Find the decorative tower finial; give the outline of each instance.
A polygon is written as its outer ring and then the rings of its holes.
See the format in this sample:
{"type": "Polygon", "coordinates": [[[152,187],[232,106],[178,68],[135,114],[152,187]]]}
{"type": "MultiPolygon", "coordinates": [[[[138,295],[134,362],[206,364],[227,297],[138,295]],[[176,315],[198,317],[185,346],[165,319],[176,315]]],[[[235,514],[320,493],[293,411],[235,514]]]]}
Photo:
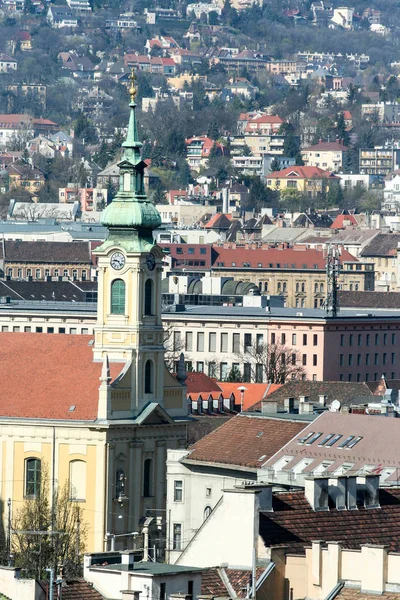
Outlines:
{"type": "Polygon", "coordinates": [[[115,197],[102,213],[101,224],[109,229],[108,237],[98,250],[103,251],[108,247],[116,244],[124,248],[127,252],[134,251],[150,251],[154,244],[152,233],[161,223],[161,218],[154,204],[147,198],[144,185],[144,171],[147,165],[141,158],[141,150],[142,144],[139,139],[136,117],[136,105],[135,100],[137,92],[134,69],[129,77],[130,83],[129,91],[130,97],[130,112],[126,138],[122,144],[123,154],[122,159],[118,164],[120,176],[119,181],[119,189],[115,197]]]}
{"type": "Polygon", "coordinates": [[[132,69],[131,74],[129,78],[131,82],[131,84],[129,90],[131,101],[131,103],[134,103],[137,92],[136,86],[135,83],[135,76],[134,69],[132,66],[132,69]]]}

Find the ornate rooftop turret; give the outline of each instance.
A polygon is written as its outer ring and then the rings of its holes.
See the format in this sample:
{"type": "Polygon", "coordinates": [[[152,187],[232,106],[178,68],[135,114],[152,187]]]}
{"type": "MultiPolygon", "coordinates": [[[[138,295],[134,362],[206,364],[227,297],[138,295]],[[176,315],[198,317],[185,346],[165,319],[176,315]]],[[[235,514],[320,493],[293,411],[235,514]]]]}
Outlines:
{"type": "Polygon", "coordinates": [[[130,91],[130,115],[126,140],[121,144],[124,151],[122,159],[118,165],[120,173],[119,182],[119,189],[114,199],[105,209],[101,218],[101,223],[109,229],[108,237],[99,250],[104,250],[108,247],[116,244],[123,247],[127,252],[137,252],[148,251],[153,245],[152,231],[161,224],[161,218],[155,206],[150,202],[145,193],[144,186],[144,170],[147,164],[141,160],[140,151],[142,144],[138,138],[135,97],[137,93],[134,74],[132,69],[130,91]]]}

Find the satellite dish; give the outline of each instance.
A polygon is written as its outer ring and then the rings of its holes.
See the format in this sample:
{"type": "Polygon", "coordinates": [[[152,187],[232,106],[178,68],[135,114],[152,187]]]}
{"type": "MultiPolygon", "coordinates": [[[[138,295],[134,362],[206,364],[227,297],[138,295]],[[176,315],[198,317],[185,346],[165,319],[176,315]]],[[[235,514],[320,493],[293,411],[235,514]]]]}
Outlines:
{"type": "Polygon", "coordinates": [[[331,406],[330,408],[331,412],[339,412],[341,407],[341,402],[336,399],[332,401],[331,406]]]}

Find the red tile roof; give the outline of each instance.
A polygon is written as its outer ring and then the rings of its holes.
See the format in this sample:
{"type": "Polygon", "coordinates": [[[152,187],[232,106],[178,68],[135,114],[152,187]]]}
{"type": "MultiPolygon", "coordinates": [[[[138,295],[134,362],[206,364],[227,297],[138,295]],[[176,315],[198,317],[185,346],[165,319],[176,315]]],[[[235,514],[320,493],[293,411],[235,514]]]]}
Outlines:
{"type": "Polygon", "coordinates": [[[186,385],[187,387],[187,394],[194,394],[212,392],[220,392],[221,388],[216,381],[208,376],[204,373],[196,372],[188,372],[187,375],[186,385]]]}
{"type": "MultiPolygon", "coordinates": [[[[217,254],[213,267],[219,267],[218,263],[223,263],[224,268],[234,266],[241,269],[245,263],[250,265],[250,268],[311,269],[326,269],[326,259],[322,250],[307,248],[303,246],[297,246],[290,248],[261,248],[256,249],[235,247],[237,248],[225,248],[218,246],[212,246],[217,254]]],[[[341,264],[345,261],[357,261],[357,259],[347,251],[343,249],[340,258],[341,264]]]]}
{"type": "Polygon", "coordinates": [[[246,388],[243,395],[243,410],[247,410],[256,403],[260,402],[263,398],[268,396],[281,387],[281,384],[250,383],[240,383],[218,382],[218,384],[223,393],[224,398],[228,398],[233,393],[235,397],[235,405],[240,405],[241,399],[241,393],[239,389],[242,386],[246,388]]]}
{"type": "Polygon", "coordinates": [[[356,217],[352,214],[339,214],[334,221],[331,226],[332,229],[344,229],[347,227],[359,226],[356,217]]]}
{"type": "Polygon", "coordinates": [[[359,589],[355,589],[354,587],[345,587],[335,596],[335,600],[370,600],[374,598],[378,598],[381,600],[399,600],[400,596],[400,592],[384,592],[381,594],[374,594],[370,592],[363,592],[359,589]]]}
{"type": "MultiPolygon", "coordinates": [[[[0,417],[76,420],[93,420],[97,419],[99,380],[103,364],[93,362],[93,346],[88,344],[93,340],[92,336],[76,335],[28,333],[10,333],[0,332],[0,360],[1,394],[0,417]],[[75,406],[74,410],[70,411],[71,406],[75,406]]],[[[110,363],[112,380],[122,371],[123,363],[110,363]]]]}
{"type": "Polygon", "coordinates": [[[342,141],[338,140],[331,142],[325,142],[321,140],[316,144],[308,147],[303,150],[306,151],[328,151],[337,152],[341,151],[344,152],[348,150],[348,147],[344,145],[342,141]]]}
{"type": "MultiPolygon", "coordinates": [[[[223,577],[227,579],[235,592],[236,598],[246,598],[248,585],[251,585],[251,580],[252,574],[250,570],[218,567],[213,567],[202,571],[202,582],[201,591],[202,595],[213,596],[219,598],[230,597],[231,591],[225,585],[223,577]]],[[[256,580],[260,577],[265,570],[265,567],[256,567],[256,580]]]]}
{"type": "Polygon", "coordinates": [[[280,171],[276,171],[268,174],[267,179],[291,179],[295,178],[304,179],[340,179],[332,173],[315,166],[291,166],[293,167],[288,167],[280,171]]]}
{"type": "Polygon", "coordinates": [[[220,227],[229,228],[230,224],[231,224],[232,216],[231,214],[219,213],[215,213],[211,218],[205,225],[205,228],[211,228],[215,227],[222,228],[220,227]]]}
{"type": "Polygon", "coordinates": [[[400,552],[400,489],[384,489],[380,488],[380,508],[370,509],[359,506],[357,510],[336,510],[336,508],[321,512],[315,512],[311,507],[306,499],[303,491],[275,493],[273,497],[273,512],[260,514],[260,533],[266,547],[275,546],[286,546],[289,552],[302,552],[305,545],[316,539],[323,541],[340,541],[344,548],[357,549],[363,544],[383,544],[388,546],[390,551],[400,552]]]}
{"type": "Polygon", "coordinates": [[[235,465],[251,468],[258,468],[284,445],[305,427],[304,423],[279,420],[259,416],[255,417],[243,413],[234,417],[192,446],[190,455],[186,459],[197,461],[235,465]]]}
{"type": "MultiPolygon", "coordinates": [[[[83,580],[70,581],[63,585],[62,590],[62,600],[104,600],[105,597],[95,590],[91,584],[82,579],[83,580]]],[[[57,592],[58,592],[57,586],[55,583],[54,588],[54,597],[58,598],[57,592]]],[[[47,591],[49,586],[48,586],[47,582],[41,585],[45,587],[47,591]]]]}

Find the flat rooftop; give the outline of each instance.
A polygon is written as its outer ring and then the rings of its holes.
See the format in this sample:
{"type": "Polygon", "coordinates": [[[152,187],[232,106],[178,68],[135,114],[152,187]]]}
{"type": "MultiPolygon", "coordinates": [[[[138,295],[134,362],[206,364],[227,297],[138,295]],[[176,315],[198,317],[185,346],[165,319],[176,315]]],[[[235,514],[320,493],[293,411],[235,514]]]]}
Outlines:
{"type": "Polygon", "coordinates": [[[146,562],[136,562],[132,565],[118,563],[116,564],[110,564],[102,565],[94,564],[89,567],[91,569],[98,569],[110,571],[119,571],[139,573],[143,575],[155,576],[160,575],[164,576],[177,574],[181,573],[200,572],[204,569],[196,567],[160,563],[150,561],[146,562]]]}
{"type": "MultiPolygon", "coordinates": [[[[323,309],[305,309],[271,307],[268,311],[261,307],[186,305],[184,310],[173,310],[173,305],[163,311],[162,315],[165,319],[178,320],[201,320],[219,321],[225,318],[230,320],[234,319],[247,320],[262,319],[266,321],[277,319],[300,319],[320,321],[333,320],[323,309]]],[[[95,317],[97,310],[97,304],[92,302],[34,301],[22,301],[13,299],[9,302],[0,303],[0,313],[21,313],[31,312],[37,314],[82,314],[82,316],[95,317]]],[[[373,319],[391,319],[398,320],[400,316],[400,309],[373,309],[361,310],[344,308],[338,311],[336,319],[353,321],[357,318],[361,321],[373,319]]]]}

